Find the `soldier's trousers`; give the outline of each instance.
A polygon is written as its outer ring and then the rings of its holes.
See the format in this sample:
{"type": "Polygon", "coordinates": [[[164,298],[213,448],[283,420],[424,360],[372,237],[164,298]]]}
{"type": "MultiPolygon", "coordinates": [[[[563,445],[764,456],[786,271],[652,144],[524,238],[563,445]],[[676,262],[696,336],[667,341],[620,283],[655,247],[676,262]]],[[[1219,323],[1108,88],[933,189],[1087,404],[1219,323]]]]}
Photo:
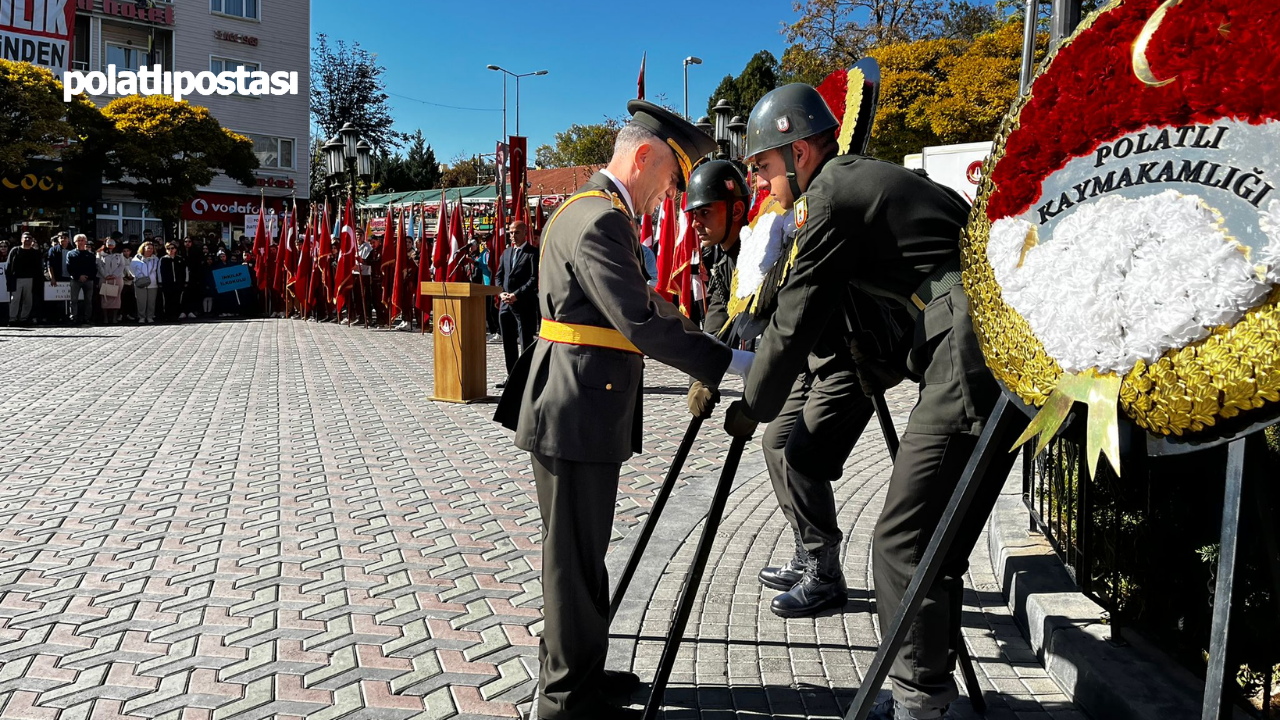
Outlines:
{"type": "Polygon", "coordinates": [[[763,440],[764,455],[776,498],[787,521],[799,533],[806,548],[811,551],[839,543],[843,536],[839,526],[832,484],[841,476],[845,462],[874,412],[871,400],[864,395],[855,371],[848,369],[822,373],[806,373],[797,379],[781,412],[767,427],[763,440]]]}
{"type": "Polygon", "coordinates": [[[605,560],[612,529],[620,468],[620,464],[575,462],[531,452],[540,512],[544,527],[543,550],[543,574],[544,626],[539,647],[540,669],[539,720],[575,720],[602,717],[605,701],[597,690],[603,674],[608,645],[609,586],[605,560]]]}
{"type": "MultiPolygon", "coordinates": [[[[959,287],[929,305],[917,322],[920,343],[915,370],[922,376],[919,400],[914,408],[893,469],[885,504],[873,534],[873,573],[877,610],[882,631],[888,628],[977,442],[977,433],[993,409],[1000,390],[986,368],[974,336],[965,297],[959,287]]],[[[953,675],[960,638],[963,580],[969,557],[1017,455],[1003,447],[996,455],[982,481],[981,491],[961,521],[960,530],[889,671],[896,701],[918,715],[943,708],[959,696],[953,675]]]]}

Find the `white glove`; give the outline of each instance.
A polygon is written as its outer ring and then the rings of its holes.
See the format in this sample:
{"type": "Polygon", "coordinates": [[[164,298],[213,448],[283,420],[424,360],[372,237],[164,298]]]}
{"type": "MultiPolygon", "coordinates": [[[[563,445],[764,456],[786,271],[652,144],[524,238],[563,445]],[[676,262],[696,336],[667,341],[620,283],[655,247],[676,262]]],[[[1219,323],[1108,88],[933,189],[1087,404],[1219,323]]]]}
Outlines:
{"type": "Polygon", "coordinates": [[[732,359],[726,372],[746,378],[754,359],[754,354],[753,352],[736,349],[732,349],[732,359]]]}

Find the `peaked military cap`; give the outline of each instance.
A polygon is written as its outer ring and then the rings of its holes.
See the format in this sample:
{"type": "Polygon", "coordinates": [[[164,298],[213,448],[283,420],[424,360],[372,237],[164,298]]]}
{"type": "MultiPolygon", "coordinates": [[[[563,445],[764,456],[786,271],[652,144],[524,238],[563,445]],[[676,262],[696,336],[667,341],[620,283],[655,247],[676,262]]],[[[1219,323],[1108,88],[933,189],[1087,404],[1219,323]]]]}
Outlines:
{"type": "Polygon", "coordinates": [[[718,147],[711,137],[680,116],[652,103],[642,100],[631,100],[627,106],[628,112],[632,115],[631,122],[643,127],[653,133],[670,147],[675,155],[681,171],[679,189],[683,191],[695,164],[703,157],[715,151],[718,147]]]}

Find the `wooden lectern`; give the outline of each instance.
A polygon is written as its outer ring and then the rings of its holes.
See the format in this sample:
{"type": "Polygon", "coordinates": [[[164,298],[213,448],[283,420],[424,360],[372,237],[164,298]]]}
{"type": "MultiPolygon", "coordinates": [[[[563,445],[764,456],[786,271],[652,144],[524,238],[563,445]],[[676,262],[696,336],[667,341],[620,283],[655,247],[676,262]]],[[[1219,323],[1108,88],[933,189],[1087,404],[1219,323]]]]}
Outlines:
{"type": "Polygon", "coordinates": [[[486,306],[489,299],[502,291],[500,287],[463,282],[421,282],[419,294],[433,297],[434,375],[435,394],[429,399],[437,401],[465,403],[487,400],[486,306]]]}

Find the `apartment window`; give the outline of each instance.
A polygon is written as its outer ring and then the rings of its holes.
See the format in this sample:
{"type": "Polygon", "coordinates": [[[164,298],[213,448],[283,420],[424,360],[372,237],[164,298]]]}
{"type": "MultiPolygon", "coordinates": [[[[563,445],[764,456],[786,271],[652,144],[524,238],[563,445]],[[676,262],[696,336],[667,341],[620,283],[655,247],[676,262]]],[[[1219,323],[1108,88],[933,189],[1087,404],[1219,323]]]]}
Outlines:
{"type": "Polygon", "coordinates": [[[259,20],[258,7],[258,0],[211,0],[211,12],[254,20],[259,20]]]}
{"type": "Polygon", "coordinates": [[[147,53],[145,48],[113,44],[107,44],[106,65],[114,65],[117,71],[139,71],[147,62],[147,53]]]}
{"type": "Polygon", "coordinates": [[[90,70],[90,28],[88,22],[77,22],[74,28],[72,70],[85,71],[90,70]]]}
{"type": "Polygon", "coordinates": [[[283,138],[247,133],[243,133],[253,141],[253,151],[259,160],[261,168],[291,170],[295,168],[294,159],[294,140],[290,138],[283,138]]]}
{"type": "Polygon", "coordinates": [[[261,68],[258,63],[220,58],[211,58],[210,70],[215,74],[225,72],[232,72],[242,67],[247,71],[252,72],[257,71],[261,68]]]}

